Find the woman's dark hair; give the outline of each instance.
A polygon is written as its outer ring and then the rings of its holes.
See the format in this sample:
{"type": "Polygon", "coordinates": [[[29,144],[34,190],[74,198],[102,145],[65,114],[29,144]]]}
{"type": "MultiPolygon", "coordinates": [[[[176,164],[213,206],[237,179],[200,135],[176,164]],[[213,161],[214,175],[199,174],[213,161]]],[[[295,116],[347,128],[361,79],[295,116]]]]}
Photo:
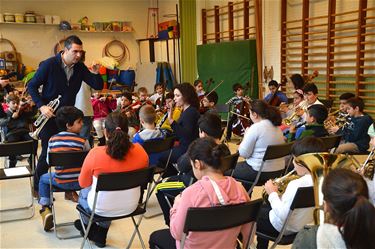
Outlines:
{"type": "Polygon", "coordinates": [[[228,148],[225,144],[216,144],[213,138],[207,137],[205,138],[199,138],[193,141],[190,145],[187,152],[189,158],[192,161],[198,160],[203,162],[210,167],[217,170],[222,170],[222,165],[221,161],[223,157],[230,155],[230,152],[228,148]]]}
{"type": "Polygon", "coordinates": [[[375,245],[374,226],[375,228],[375,208],[368,199],[369,197],[367,185],[362,176],[348,169],[335,169],[330,172],[324,180],[322,190],[328,209],[329,214],[335,225],[337,225],[341,234],[346,244],[347,248],[363,249],[371,247],[370,245],[375,245]]]}
{"type": "Polygon", "coordinates": [[[293,74],[290,78],[293,85],[296,91],[298,89],[303,89],[303,88],[305,84],[305,82],[303,78],[300,74],[293,74]]]}
{"type": "Polygon", "coordinates": [[[83,119],[84,115],[82,111],[77,108],[73,106],[63,106],[57,110],[56,115],[55,121],[59,131],[66,131],[67,129],[67,125],[72,126],[76,120],[81,119],[83,119]]]}
{"type": "Polygon", "coordinates": [[[250,111],[254,112],[260,116],[261,118],[270,120],[273,125],[277,126],[281,125],[282,120],[280,111],[276,108],[267,104],[265,101],[261,100],[253,100],[250,104],[250,111]]]}
{"type": "Polygon", "coordinates": [[[307,136],[303,138],[295,141],[291,148],[291,154],[296,157],[297,157],[304,154],[311,153],[327,152],[328,150],[322,139],[312,136],[307,136]]]}
{"type": "Polygon", "coordinates": [[[199,107],[199,100],[196,92],[194,87],[189,83],[185,83],[187,82],[180,84],[178,84],[175,88],[176,90],[177,88],[180,92],[183,98],[184,102],[185,102],[194,107],[198,109],[199,107]]]}
{"type": "Polygon", "coordinates": [[[125,156],[129,150],[131,148],[132,144],[129,139],[128,132],[128,122],[126,117],[119,112],[112,112],[106,117],[105,122],[105,126],[107,133],[108,138],[107,145],[107,151],[106,149],[107,154],[114,159],[120,160],[124,159],[125,156]]]}

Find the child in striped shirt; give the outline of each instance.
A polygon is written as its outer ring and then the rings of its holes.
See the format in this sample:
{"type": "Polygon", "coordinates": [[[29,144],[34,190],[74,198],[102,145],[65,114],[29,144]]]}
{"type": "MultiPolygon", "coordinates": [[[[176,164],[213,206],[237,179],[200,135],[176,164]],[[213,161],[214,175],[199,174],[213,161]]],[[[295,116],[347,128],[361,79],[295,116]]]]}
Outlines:
{"type": "MultiPolygon", "coordinates": [[[[57,111],[55,120],[60,132],[50,138],[48,145],[48,152],[84,151],[88,151],[90,148],[88,141],[84,138],[79,136],[79,134],[83,124],[83,112],[75,107],[71,106],[64,106],[57,111]]],[[[50,188],[49,181],[50,175],[47,173],[41,176],[39,183],[39,204],[43,206],[40,212],[43,222],[44,230],[49,231],[53,226],[53,217],[51,211],[50,188]]],[[[52,174],[52,185],[58,188],[66,190],[75,189],[79,189],[80,187],[78,181],[81,167],[66,169],[57,166],[52,174]]],[[[75,191],[65,192],[65,199],[71,200],[76,202],[78,201],[78,197],[75,191]]]]}

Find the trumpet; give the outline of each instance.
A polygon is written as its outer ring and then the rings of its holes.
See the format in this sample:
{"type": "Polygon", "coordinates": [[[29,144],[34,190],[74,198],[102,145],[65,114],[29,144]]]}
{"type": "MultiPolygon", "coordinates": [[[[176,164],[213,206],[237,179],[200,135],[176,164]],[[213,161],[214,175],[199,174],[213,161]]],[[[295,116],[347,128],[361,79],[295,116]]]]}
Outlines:
{"type": "Polygon", "coordinates": [[[282,122],[284,124],[288,126],[290,126],[294,121],[298,121],[298,116],[299,118],[298,111],[300,110],[304,110],[302,111],[306,112],[308,104],[306,101],[304,103],[303,101],[300,105],[296,106],[294,112],[288,117],[283,119],[282,122]]]}
{"type": "MultiPolygon", "coordinates": [[[[38,128],[33,132],[29,133],[29,134],[33,139],[38,140],[39,134],[40,132],[48,121],[50,119],[42,114],[41,114],[34,123],[34,127],[35,126],[38,128]]],[[[47,106],[51,107],[53,110],[55,112],[60,104],[60,98],[63,96],[59,95],[57,95],[59,96],[55,99],[49,102],[47,106]]]]}
{"type": "MultiPolygon", "coordinates": [[[[287,185],[293,180],[300,178],[301,177],[297,175],[295,169],[294,169],[287,174],[279,178],[275,178],[273,181],[273,182],[278,188],[278,194],[281,195],[285,192],[287,185]]],[[[268,193],[267,193],[264,188],[262,194],[263,200],[268,200],[268,193]]]]}
{"type": "Polygon", "coordinates": [[[370,180],[373,180],[374,176],[375,165],[374,158],[373,159],[375,152],[375,147],[373,147],[367,158],[363,164],[358,170],[358,172],[360,172],[364,175],[362,176],[370,180]]]}

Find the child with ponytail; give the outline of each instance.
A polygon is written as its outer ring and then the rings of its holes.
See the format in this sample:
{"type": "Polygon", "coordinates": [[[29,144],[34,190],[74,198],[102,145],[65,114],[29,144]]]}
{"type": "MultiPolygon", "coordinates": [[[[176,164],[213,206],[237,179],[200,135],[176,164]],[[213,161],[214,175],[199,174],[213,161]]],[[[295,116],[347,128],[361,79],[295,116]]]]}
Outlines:
{"type": "MultiPolygon", "coordinates": [[[[255,100],[250,103],[250,117],[253,123],[246,131],[243,139],[238,149],[240,156],[245,158],[245,161],[238,163],[234,171],[233,176],[237,179],[243,180],[246,182],[252,182],[254,181],[261,166],[263,157],[268,146],[269,145],[275,145],[284,143],[283,133],[279,127],[282,121],[280,112],[274,107],[261,100],[255,100]]],[[[258,184],[263,185],[268,179],[272,179],[280,176],[283,172],[285,165],[284,158],[269,160],[265,162],[258,184]]]]}
{"type": "Polygon", "coordinates": [[[324,197],[324,210],[329,218],[327,223],[322,224],[300,231],[295,240],[292,248],[350,248],[361,249],[372,248],[375,244],[374,228],[375,226],[375,208],[369,200],[368,189],[366,183],[360,175],[347,169],[336,169],[331,171],[324,180],[322,190],[324,197]]]}
{"type": "MultiPolygon", "coordinates": [[[[79,183],[82,188],[79,198],[79,204],[89,212],[92,210],[98,175],[105,173],[126,172],[148,167],[148,157],[142,146],[138,144],[132,144],[129,139],[128,132],[128,122],[126,117],[118,112],[113,112],[106,117],[104,134],[107,141],[106,146],[98,146],[90,150],[84,162],[79,179],[79,183]]],[[[130,214],[137,208],[140,197],[140,190],[138,186],[137,188],[120,191],[102,193],[98,198],[95,213],[102,216],[120,216],[130,214]]],[[[104,247],[106,243],[106,236],[111,222],[100,222],[97,224],[93,223],[88,237],[99,247],[104,247]]],[[[79,220],[75,220],[75,227],[83,233],[83,229],[79,220]]],[[[84,224],[88,225],[88,219],[83,219],[84,224]]]]}
{"type": "MultiPolygon", "coordinates": [[[[221,162],[222,158],[230,154],[228,147],[223,144],[217,144],[213,138],[205,137],[207,138],[200,138],[192,142],[187,152],[190,159],[194,174],[198,181],[184,190],[181,195],[176,197],[172,208],[170,211],[170,229],[159,230],[151,234],[149,242],[151,248],[179,248],[180,243],[183,233],[183,229],[187,211],[191,207],[210,207],[220,205],[231,205],[246,202],[250,199],[242,185],[229,176],[224,176],[221,162]],[[219,189],[216,193],[215,188],[219,189]]],[[[190,232],[185,241],[185,248],[235,248],[237,236],[241,231],[243,238],[247,238],[251,227],[250,223],[245,225],[220,231],[208,232],[190,232]]]]}

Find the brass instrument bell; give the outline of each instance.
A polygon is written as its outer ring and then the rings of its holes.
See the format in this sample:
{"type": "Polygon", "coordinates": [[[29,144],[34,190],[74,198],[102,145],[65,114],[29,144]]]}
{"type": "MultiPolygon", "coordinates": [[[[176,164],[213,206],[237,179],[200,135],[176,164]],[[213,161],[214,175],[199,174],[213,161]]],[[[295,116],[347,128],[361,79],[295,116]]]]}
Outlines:
{"type": "Polygon", "coordinates": [[[301,155],[295,158],[295,162],[300,164],[304,166],[310,170],[313,182],[315,205],[314,214],[314,218],[315,224],[323,224],[325,219],[324,213],[322,209],[323,205],[323,200],[322,187],[323,181],[330,171],[336,168],[343,168],[352,169],[353,166],[357,168],[357,166],[352,159],[343,154],[331,154],[327,152],[322,153],[312,153],[301,155]]]}

